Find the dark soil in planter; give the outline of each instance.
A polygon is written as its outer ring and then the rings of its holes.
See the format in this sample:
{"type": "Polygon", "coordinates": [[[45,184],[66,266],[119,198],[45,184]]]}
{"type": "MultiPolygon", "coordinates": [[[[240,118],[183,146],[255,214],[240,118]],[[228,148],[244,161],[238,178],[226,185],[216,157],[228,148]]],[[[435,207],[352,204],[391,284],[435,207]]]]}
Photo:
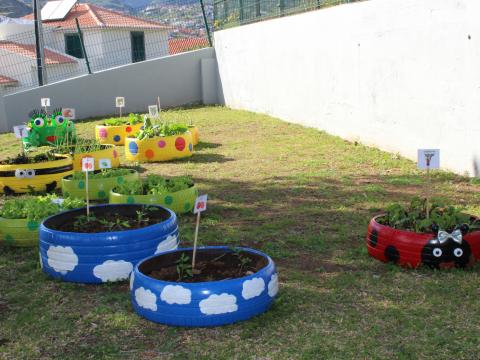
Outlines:
{"type": "Polygon", "coordinates": [[[90,217],[86,217],[86,209],[84,208],[62,214],[50,219],[45,222],[45,226],[51,229],[65,232],[88,233],[94,233],[133,230],[142,228],[162,222],[170,218],[170,213],[163,209],[157,207],[141,205],[115,205],[117,206],[96,207],[90,208],[90,217]]]}
{"type": "Polygon", "coordinates": [[[50,156],[50,157],[45,154],[40,154],[33,156],[28,156],[25,154],[18,154],[18,155],[12,158],[8,158],[4,160],[0,161],[0,165],[10,165],[31,164],[45,162],[49,161],[58,160],[58,157],[50,156]]]}
{"type": "Polygon", "coordinates": [[[262,256],[245,251],[226,251],[223,249],[214,250],[216,249],[201,250],[197,250],[195,270],[192,274],[191,262],[193,251],[189,251],[175,252],[161,255],[144,262],[139,269],[142,273],[152,278],[159,280],[173,282],[183,282],[190,283],[216,281],[239,278],[253,274],[257,272],[268,264],[268,260],[262,256]]]}

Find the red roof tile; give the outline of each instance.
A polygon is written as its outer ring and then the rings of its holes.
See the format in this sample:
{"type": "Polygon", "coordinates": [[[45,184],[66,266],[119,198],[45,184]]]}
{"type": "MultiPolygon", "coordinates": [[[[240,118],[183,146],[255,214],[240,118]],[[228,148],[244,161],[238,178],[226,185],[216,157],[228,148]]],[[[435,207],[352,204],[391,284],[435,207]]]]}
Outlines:
{"type": "Polygon", "coordinates": [[[14,85],[18,84],[18,80],[13,79],[9,77],[2,75],[0,75],[0,85],[14,85]]]}
{"type": "MultiPolygon", "coordinates": [[[[56,27],[69,29],[76,28],[75,18],[78,18],[81,28],[128,28],[151,29],[168,29],[170,28],[155,21],[142,19],[115,11],[107,9],[91,4],[78,4],[74,6],[63,20],[52,20],[54,21],[43,20],[43,24],[46,26],[56,27]]],[[[33,14],[29,14],[23,18],[29,19],[33,19],[33,14]]]]}
{"type": "Polygon", "coordinates": [[[207,39],[202,37],[198,37],[194,38],[170,39],[169,42],[169,54],[176,54],[197,49],[207,47],[210,45],[207,39]]]}
{"type": "MultiPolygon", "coordinates": [[[[10,41],[0,41],[0,49],[18,54],[29,58],[36,59],[36,54],[35,45],[31,44],[23,44],[10,41]]],[[[48,65],[60,64],[73,63],[77,63],[77,61],[69,57],[57,52],[47,49],[44,50],[45,58],[45,63],[48,65]]]]}

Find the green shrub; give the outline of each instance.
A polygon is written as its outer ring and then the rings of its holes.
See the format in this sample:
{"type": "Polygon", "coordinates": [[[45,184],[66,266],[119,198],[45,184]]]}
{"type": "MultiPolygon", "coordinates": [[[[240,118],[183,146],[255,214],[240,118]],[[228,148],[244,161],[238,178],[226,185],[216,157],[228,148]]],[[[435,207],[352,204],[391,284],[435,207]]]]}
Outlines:
{"type": "Polygon", "coordinates": [[[113,190],[117,193],[125,195],[161,195],[175,192],[187,189],[194,185],[193,179],[188,176],[181,176],[168,179],[157,175],[148,175],[146,179],[142,182],[134,181],[136,182],[126,182],[118,186],[113,190]]]}

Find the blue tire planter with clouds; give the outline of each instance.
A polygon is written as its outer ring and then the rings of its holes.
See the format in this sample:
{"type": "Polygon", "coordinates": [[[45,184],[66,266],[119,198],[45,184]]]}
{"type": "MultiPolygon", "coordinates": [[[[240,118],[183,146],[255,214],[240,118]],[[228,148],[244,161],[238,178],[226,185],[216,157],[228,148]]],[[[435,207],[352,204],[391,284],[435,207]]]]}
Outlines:
{"type": "MultiPolygon", "coordinates": [[[[278,292],[278,277],[275,265],[271,258],[262,252],[242,247],[241,250],[262,261],[262,267],[250,275],[228,280],[201,282],[176,282],[159,280],[147,275],[153,270],[157,270],[163,266],[158,264],[172,263],[173,255],[177,259],[180,252],[186,252],[190,255],[192,249],[180,249],[153,256],[140,262],[133,270],[130,280],[131,298],[134,310],[141,316],[151,321],[168,325],[191,327],[207,327],[225,325],[248,319],[264,312],[269,308],[278,292]]],[[[228,247],[216,246],[199,248],[197,254],[204,252],[232,252],[228,247]]]]}
{"type": "MultiPolygon", "coordinates": [[[[149,205],[159,209],[162,220],[158,223],[137,229],[111,232],[85,233],[59,231],[54,229],[59,225],[71,221],[74,217],[85,213],[85,208],[64,212],[53,216],[43,221],[39,228],[40,262],[44,273],[52,277],[68,282],[91,283],[99,283],[124,280],[128,279],[135,265],[141,260],[152,255],[178,248],[178,232],[177,217],[171,210],[158,206],[149,205]]],[[[134,214],[136,210],[142,209],[142,205],[100,205],[89,208],[92,214],[100,214],[110,212],[117,212],[134,214]]]]}

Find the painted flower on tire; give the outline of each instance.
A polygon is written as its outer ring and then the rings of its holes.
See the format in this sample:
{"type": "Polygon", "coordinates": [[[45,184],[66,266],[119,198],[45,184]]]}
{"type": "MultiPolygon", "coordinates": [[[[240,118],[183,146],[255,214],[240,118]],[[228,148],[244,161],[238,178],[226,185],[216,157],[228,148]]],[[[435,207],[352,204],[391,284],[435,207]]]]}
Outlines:
{"type": "Polygon", "coordinates": [[[78,264],[78,257],[75,253],[72,247],[54,246],[50,246],[47,252],[48,265],[52,268],[57,272],[66,275],[69,271],[73,271],[78,264]]]}
{"type": "Polygon", "coordinates": [[[223,293],[220,295],[212,295],[207,298],[199,302],[200,311],[204,314],[209,315],[215,315],[229,313],[234,312],[238,310],[237,300],[235,296],[227,293],[223,293]]]}

